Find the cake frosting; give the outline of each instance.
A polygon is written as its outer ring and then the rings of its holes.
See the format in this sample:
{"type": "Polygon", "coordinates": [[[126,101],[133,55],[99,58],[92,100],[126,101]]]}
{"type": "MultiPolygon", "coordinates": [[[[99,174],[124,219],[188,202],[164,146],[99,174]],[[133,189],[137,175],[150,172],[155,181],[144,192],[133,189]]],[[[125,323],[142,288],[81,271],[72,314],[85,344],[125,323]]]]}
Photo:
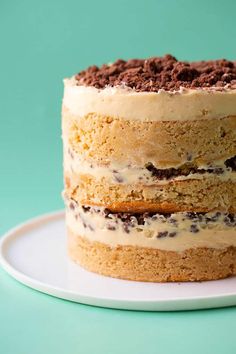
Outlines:
{"type": "Polygon", "coordinates": [[[64,94],[63,105],[70,110],[70,112],[79,118],[94,112],[103,115],[117,117],[128,120],[149,121],[170,121],[195,120],[218,119],[227,116],[236,116],[236,89],[225,88],[223,91],[216,87],[200,89],[202,88],[191,89],[181,88],[177,91],[166,91],[161,89],[157,92],[138,92],[125,86],[109,87],[102,89],[91,87],[76,85],[75,77],[64,80],[65,89],[64,94]]]}

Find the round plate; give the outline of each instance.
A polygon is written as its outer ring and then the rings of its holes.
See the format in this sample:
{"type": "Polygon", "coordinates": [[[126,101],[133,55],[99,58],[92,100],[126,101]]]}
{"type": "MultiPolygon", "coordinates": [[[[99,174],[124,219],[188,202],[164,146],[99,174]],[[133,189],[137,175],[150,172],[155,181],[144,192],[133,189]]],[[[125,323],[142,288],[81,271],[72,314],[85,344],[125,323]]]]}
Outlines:
{"type": "Polygon", "coordinates": [[[188,310],[236,305],[236,276],[223,280],[206,282],[184,283],[151,283],[127,281],[107,277],[88,272],[68,259],[66,251],[66,240],[64,212],[56,212],[38,217],[20,225],[7,233],[0,241],[0,263],[7,272],[20,282],[30,287],[45,293],[61,298],[86,304],[119,309],[159,311],[188,310]]]}

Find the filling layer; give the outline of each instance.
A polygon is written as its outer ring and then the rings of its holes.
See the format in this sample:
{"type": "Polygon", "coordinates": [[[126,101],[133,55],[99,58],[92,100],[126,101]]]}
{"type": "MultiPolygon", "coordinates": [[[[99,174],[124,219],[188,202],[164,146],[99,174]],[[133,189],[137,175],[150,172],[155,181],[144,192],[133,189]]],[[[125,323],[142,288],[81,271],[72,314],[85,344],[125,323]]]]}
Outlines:
{"type": "Polygon", "coordinates": [[[74,201],[65,199],[67,208],[66,215],[66,219],[67,225],[74,233],[87,238],[92,241],[96,241],[107,244],[113,247],[120,245],[130,245],[155,248],[175,251],[180,252],[186,249],[200,247],[219,248],[223,248],[231,246],[236,246],[236,215],[234,214],[216,212],[206,213],[190,213],[186,212],[182,213],[163,214],[151,213],[138,214],[122,213],[113,213],[106,209],[93,207],[81,206],[74,201]]]}
{"type": "Polygon", "coordinates": [[[211,175],[216,175],[225,180],[235,180],[236,178],[234,172],[236,172],[236,156],[233,157],[219,164],[197,167],[190,163],[192,157],[189,157],[189,162],[177,168],[160,169],[156,167],[151,163],[147,163],[143,168],[135,167],[130,165],[126,166],[115,164],[107,166],[97,165],[81,160],[79,155],[74,152],[69,148],[65,146],[64,159],[64,165],[65,171],[80,174],[88,174],[100,179],[104,177],[113,183],[124,184],[134,184],[136,183],[151,184],[155,183],[164,184],[170,181],[174,181],[190,179],[202,179],[211,175]]]}
{"type": "MultiPolygon", "coordinates": [[[[223,167],[212,166],[208,166],[204,168],[199,168],[193,165],[193,166],[186,164],[183,166],[179,168],[157,169],[152,163],[148,163],[146,167],[151,173],[153,177],[154,177],[161,180],[164,179],[172,179],[175,177],[182,176],[186,176],[196,174],[205,174],[207,173],[221,175],[225,173],[227,171],[236,171],[236,156],[226,160],[223,167]]],[[[191,161],[191,156],[190,159],[191,161]]]]}

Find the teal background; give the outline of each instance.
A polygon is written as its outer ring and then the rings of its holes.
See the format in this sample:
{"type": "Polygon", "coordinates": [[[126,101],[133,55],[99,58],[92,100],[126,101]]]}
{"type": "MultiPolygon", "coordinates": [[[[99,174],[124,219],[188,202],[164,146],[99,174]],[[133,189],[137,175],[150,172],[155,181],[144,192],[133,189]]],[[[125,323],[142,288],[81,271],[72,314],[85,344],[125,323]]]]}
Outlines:
{"type": "MultiPolygon", "coordinates": [[[[142,57],[172,53],[180,59],[236,58],[236,27],[235,23],[236,1],[207,0],[119,1],[71,1],[32,1],[28,0],[14,1],[0,0],[0,181],[0,235],[16,224],[38,214],[63,207],[60,194],[62,187],[60,112],[63,90],[62,79],[94,63],[99,64],[119,58],[142,57]]],[[[174,313],[153,313],[121,311],[97,308],[68,302],[42,294],[22,286],[0,269],[0,354],[46,354],[129,353],[133,354],[150,353],[199,353],[230,354],[236,353],[236,308],[174,313]]]]}

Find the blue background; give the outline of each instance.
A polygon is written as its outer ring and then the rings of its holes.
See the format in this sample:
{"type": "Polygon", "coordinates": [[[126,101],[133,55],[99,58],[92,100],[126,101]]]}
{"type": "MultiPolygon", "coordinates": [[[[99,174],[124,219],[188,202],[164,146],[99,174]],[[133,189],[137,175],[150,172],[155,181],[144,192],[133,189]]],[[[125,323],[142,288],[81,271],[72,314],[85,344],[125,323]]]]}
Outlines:
{"type": "MultiPolygon", "coordinates": [[[[236,27],[235,23],[236,1],[207,0],[118,1],[60,1],[52,0],[32,1],[28,0],[14,1],[0,0],[0,162],[0,235],[19,222],[41,213],[64,207],[61,200],[62,180],[60,113],[63,90],[62,79],[69,76],[90,65],[113,61],[118,58],[145,57],[170,53],[181,59],[197,60],[225,57],[229,59],[236,59],[236,27]]],[[[63,301],[34,291],[20,285],[0,269],[0,354],[10,354],[65,353],[69,354],[106,353],[182,353],[236,353],[235,327],[236,323],[236,308],[174,313],[143,313],[95,308],[63,301]]]]}

